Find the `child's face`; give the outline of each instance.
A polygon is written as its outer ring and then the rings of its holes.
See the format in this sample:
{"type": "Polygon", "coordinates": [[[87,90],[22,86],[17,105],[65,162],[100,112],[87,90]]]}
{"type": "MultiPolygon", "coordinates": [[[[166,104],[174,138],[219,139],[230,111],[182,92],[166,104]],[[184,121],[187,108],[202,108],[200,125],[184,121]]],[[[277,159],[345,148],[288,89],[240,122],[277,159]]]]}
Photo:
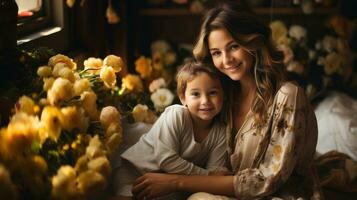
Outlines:
{"type": "Polygon", "coordinates": [[[216,116],[221,110],[223,102],[223,92],[221,84],[219,79],[214,78],[210,77],[206,72],[202,72],[193,79],[192,81],[188,82],[186,88],[184,96],[181,100],[182,104],[187,106],[190,112],[195,119],[207,121],[212,120],[214,116],[216,116]]]}

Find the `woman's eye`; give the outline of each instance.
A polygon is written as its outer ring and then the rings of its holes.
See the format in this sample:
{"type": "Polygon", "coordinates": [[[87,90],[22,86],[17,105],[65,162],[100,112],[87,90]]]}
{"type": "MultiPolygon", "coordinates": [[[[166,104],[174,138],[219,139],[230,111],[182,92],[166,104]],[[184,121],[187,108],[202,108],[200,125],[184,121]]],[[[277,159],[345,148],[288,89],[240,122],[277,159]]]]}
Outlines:
{"type": "Polygon", "coordinates": [[[234,44],[230,47],[232,51],[233,50],[238,50],[239,49],[239,45],[238,44],[234,44]]]}
{"type": "Polygon", "coordinates": [[[219,56],[220,54],[220,52],[218,51],[213,51],[215,52],[211,52],[211,55],[215,57],[219,56]]]}

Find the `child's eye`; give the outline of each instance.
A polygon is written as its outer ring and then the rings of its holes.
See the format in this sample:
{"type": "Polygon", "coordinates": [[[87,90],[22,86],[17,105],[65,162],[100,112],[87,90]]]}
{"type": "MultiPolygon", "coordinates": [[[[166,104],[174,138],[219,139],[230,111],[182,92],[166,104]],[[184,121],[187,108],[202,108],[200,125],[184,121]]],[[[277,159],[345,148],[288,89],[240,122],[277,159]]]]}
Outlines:
{"type": "Polygon", "coordinates": [[[210,90],[209,95],[214,96],[218,94],[218,91],[214,90],[215,91],[211,91],[210,90]]]}
{"type": "Polygon", "coordinates": [[[199,96],[199,92],[192,92],[191,95],[196,97],[199,96]]]}

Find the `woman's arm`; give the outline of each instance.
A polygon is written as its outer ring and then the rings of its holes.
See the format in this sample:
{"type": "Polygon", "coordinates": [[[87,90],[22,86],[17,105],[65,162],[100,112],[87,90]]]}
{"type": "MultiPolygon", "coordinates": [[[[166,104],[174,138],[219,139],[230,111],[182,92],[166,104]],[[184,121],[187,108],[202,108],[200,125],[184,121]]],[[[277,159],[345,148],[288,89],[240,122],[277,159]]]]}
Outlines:
{"type": "Polygon", "coordinates": [[[206,192],[228,196],[234,196],[233,176],[189,176],[172,174],[154,173],[147,173],[136,180],[134,184],[132,191],[136,199],[153,198],[165,195],[170,193],[180,191],[193,192],[206,192]]]}

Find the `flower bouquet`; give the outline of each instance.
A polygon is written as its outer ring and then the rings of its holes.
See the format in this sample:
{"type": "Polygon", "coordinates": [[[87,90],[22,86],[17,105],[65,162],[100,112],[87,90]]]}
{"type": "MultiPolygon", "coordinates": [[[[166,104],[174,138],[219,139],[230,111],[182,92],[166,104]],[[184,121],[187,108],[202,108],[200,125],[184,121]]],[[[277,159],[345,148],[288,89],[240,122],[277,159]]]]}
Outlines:
{"type": "Polygon", "coordinates": [[[7,199],[85,199],[89,196],[106,188],[111,172],[111,167],[109,161],[111,155],[120,144],[122,136],[121,115],[116,107],[105,105],[108,101],[97,103],[99,99],[108,99],[111,95],[116,82],[116,73],[124,66],[120,57],[112,55],[107,56],[101,66],[85,64],[85,69],[81,71],[77,70],[77,64],[67,56],[59,54],[51,57],[46,65],[38,68],[37,73],[43,82],[42,91],[35,95],[30,96],[24,95],[17,101],[14,113],[6,127],[2,127],[0,131],[0,197],[7,199]]]}
{"type": "Polygon", "coordinates": [[[352,91],[357,85],[355,82],[356,73],[353,69],[353,63],[354,55],[348,45],[348,41],[353,31],[354,23],[341,16],[337,15],[330,18],[327,22],[325,27],[319,27],[323,30],[315,38],[309,37],[307,30],[303,26],[297,25],[292,25],[288,28],[282,21],[278,20],[269,23],[272,30],[272,38],[277,46],[284,54],[284,63],[288,72],[300,82],[306,89],[307,94],[312,100],[318,97],[326,91],[331,89],[344,90],[347,92],[352,91]]]}

